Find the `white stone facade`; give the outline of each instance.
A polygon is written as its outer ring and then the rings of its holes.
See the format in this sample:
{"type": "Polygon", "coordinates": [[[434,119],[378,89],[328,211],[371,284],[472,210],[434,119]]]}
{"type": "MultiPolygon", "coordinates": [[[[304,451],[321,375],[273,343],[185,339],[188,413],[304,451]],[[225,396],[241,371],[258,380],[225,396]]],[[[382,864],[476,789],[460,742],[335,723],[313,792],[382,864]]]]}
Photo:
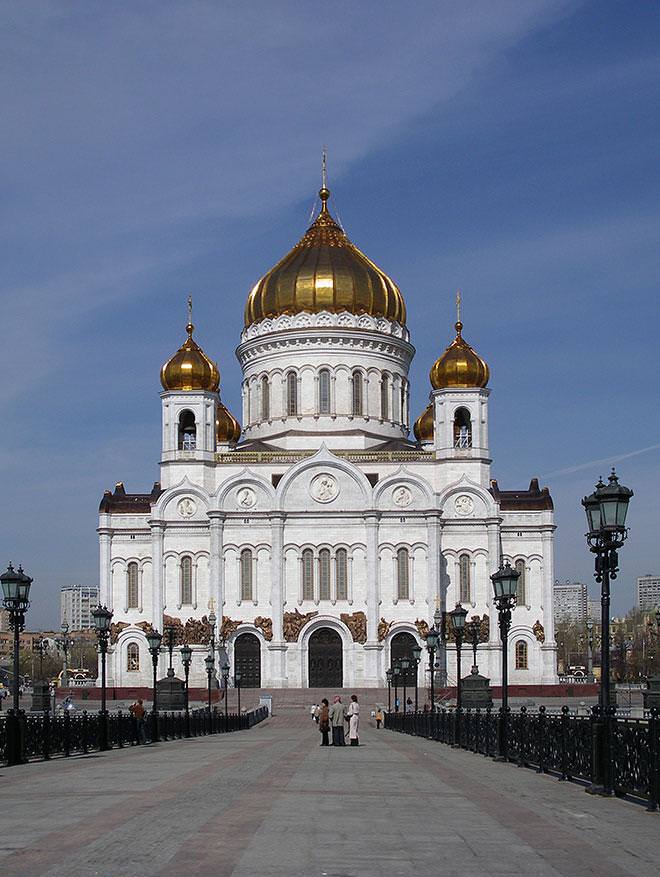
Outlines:
{"type": "MultiPolygon", "coordinates": [[[[490,577],[504,557],[524,571],[524,599],[514,611],[510,639],[510,683],[519,685],[556,682],[552,602],[554,521],[550,496],[533,484],[528,491],[502,492],[490,480],[487,389],[434,390],[435,442],[422,448],[409,441],[408,367],[414,353],[405,328],[382,319],[344,314],[302,314],[262,322],[244,331],[237,353],[243,370],[243,434],[238,447],[216,446],[213,431],[214,394],[201,391],[164,391],[160,489],[150,495],[107,494],[100,508],[100,597],[124,626],[109,655],[109,679],[114,686],[151,685],[151,662],[141,622],[162,630],[163,616],[201,620],[212,608],[230,622],[226,648],[233,667],[236,638],[248,631],[258,638],[261,687],[304,687],[310,684],[310,641],[321,628],[335,631],[341,639],[341,683],[347,687],[385,686],[393,637],[405,631],[419,641],[436,608],[451,610],[460,598],[472,615],[490,619],[489,639],[479,647],[479,669],[496,684],[500,681],[500,645],[490,577]],[[192,411],[198,432],[196,448],[178,449],[175,424],[182,411],[192,411]],[[456,408],[469,411],[471,438],[468,447],[456,447],[452,431],[456,408]],[[290,613],[316,613],[292,631],[290,613]],[[359,373],[359,394],[352,384],[359,373]]],[[[190,685],[205,685],[205,643],[196,643],[190,685]]],[[[456,681],[454,646],[448,644],[447,672],[450,685],[456,681]]],[[[470,672],[470,652],[464,647],[463,673],[470,672]]],[[[177,650],[174,667],[181,673],[177,650]]]]}

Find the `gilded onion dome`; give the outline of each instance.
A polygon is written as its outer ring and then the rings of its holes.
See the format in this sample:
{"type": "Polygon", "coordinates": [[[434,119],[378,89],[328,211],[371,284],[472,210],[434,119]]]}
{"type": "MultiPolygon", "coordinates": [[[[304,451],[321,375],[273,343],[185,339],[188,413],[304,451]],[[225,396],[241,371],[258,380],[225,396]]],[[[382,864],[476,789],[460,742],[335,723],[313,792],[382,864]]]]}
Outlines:
{"type": "Polygon", "coordinates": [[[189,320],[186,329],[188,336],[186,340],[176,353],[164,364],[161,370],[161,382],[164,390],[181,390],[185,391],[198,390],[217,392],[219,388],[220,376],[217,365],[207,357],[192,337],[194,329],[193,323],[189,320]]]}
{"type": "Polygon", "coordinates": [[[225,406],[219,398],[216,408],[216,441],[220,443],[236,444],[240,438],[242,428],[237,420],[225,406]]]}
{"type": "Polygon", "coordinates": [[[245,327],[267,318],[303,312],[317,313],[323,311],[381,316],[404,325],[407,318],[404,300],[396,284],[350,241],[328,211],[327,204],[330,193],[324,184],[319,193],[322,205],[319,215],[303,237],[290,252],[256,283],[249,295],[245,310],[245,327]]]}
{"type": "Polygon", "coordinates": [[[414,434],[419,443],[433,442],[434,437],[434,415],[433,404],[432,401],[414,423],[414,434]]]}
{"type": "Polygon", "coordinates": [[[460,320],[455,323],[456,337],[452,343],[435,363],[430,372],[430,380],[434,389],[453,388],[467,388],[486,387],[489,377],[489,369],[487,364],[461,336],[462,324],[460,320]]]}

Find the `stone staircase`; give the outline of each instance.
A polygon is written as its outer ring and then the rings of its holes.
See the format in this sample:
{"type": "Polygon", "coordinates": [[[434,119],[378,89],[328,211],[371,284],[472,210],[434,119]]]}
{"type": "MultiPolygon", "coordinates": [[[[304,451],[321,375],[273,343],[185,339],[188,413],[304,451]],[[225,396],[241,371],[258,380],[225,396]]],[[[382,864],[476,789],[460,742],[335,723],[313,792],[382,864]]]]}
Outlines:
{"type": "MultiPolygon", "coordinates": [[[[309,712],[312,705],[320,703],[322,698],[326,697],[331,704],[334,696],[339,695],[344,703],[349,703],[352,694],[356,694],[363,710],[371,711],[378,705],[387,709],[388,697],[387,688],[349,688],[329,689],[303,688],[285,688],[281,689],[270,688],[266,689],[241,689],[241,707],[250,709],[257,705],[262,694],[272,695],[273,714],[292,711],[309,712]]],[[[229,689],[229,700],[230,706],[236,701],[236,690],[229,689]]]]}

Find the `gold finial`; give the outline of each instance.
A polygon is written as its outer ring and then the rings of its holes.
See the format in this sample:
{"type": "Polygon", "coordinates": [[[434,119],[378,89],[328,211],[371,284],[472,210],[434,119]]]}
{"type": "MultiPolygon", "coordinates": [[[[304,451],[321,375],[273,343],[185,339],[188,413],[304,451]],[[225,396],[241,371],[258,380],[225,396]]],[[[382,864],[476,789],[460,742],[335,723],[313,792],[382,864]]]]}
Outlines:
{"type": "Polygon", "coordinates": [[[192,337],[194,326],[192,322],[192,318],[193,306],[192,295],[189,295],[187,300],[188,314],[188,323],[186,327],[189,336],[192,337]]]}
{"type": "Polygon", "coordinates": [[[458,335],[460,336],[462,328],[461,315],[461,291],[462,290],[458,289],[456,295],[457,322],[455,324],[455,328],[458,335]]]}
{"type": "Polygon", "coordinates": [[[319,196],[322,202],[321,213],[327,213],[327,203],[330,193],[327,187],[327,147],[324,145],[322,153],[322,186],[319,192],[319,196]]]}

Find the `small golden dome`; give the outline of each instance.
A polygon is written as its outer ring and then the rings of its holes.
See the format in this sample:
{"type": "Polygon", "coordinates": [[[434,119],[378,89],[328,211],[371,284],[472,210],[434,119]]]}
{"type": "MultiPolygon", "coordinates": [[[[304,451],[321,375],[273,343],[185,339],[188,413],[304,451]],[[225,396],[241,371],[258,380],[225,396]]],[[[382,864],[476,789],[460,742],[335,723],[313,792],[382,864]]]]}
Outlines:
{"type": "Polygon", "coordinates": [[[405,303],[397,285],[351,242],[329,213],[327,203],[330,193],[324,185],[319,192],[322,205],[319,215],[298,244],[273,268],[257,282],[249,295],[245,310],[245,327],[269,317],[306,312],[316,313],[323,311],[382,316],[403,325],[406,320],[405,303]]]}
{"type": "Polygon", "coordinates": [[[414,425],[414,434],[417,440],[421,443],[432,442],[434,438],[434,418],[433,403],[430,403],[416,421],[414,425]]]}
{"type": "Polygon", "coordinates": [[[206,356],[203,351],[192,338],[194,327],[190,321],[186,327],[188,336],[185,342],[174,355],[163,366],[161,370],[161,382],[164,390],[181,390],[185,391],[198,390],[217,392],[219,388],[220,376],[217,365],[206,356]]]}
{"type": "Polygon", "coordinates": [[[459,320],[455,325],[457,334],[455,339],[433,366],[430,372],[430,380],[434,389],[453,388],[467,388],[486,387],[489,377],[489,369],[487,364],[461,336],[462,324],[459,320]]]}
{"type": "Polygon", "coordinates": [[[235,444],[240,439],[241,429],[239,422],[237,420],[225,406],[219,398],[216,408],[216,439],[218,443],[224,443],[235,444]]]}

